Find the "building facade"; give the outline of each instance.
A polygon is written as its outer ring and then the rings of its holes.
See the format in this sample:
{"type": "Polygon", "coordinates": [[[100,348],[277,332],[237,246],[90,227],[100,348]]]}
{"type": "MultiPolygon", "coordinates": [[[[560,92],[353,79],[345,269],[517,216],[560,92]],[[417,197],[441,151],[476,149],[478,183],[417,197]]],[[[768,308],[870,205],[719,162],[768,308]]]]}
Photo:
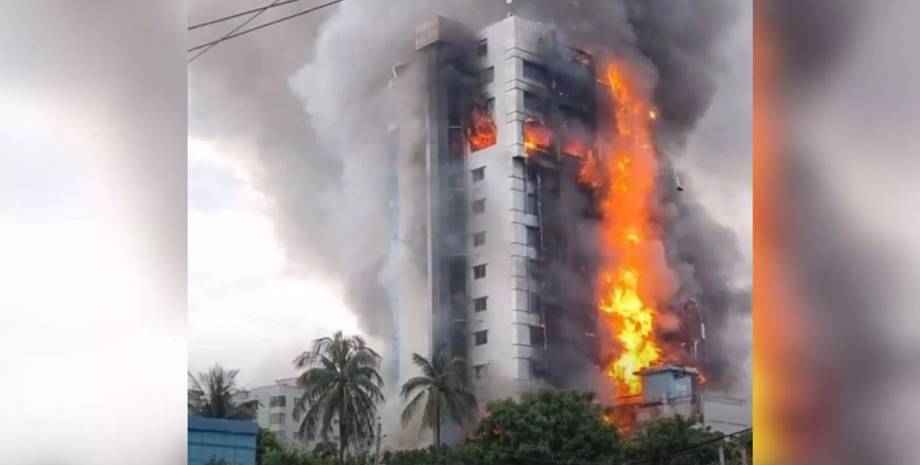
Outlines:
{"type": "MultiPolygon", "coordinates": [[[[296,378],[277,380],[274,384],[259,387],[238,393],[236,397],[236,401],[257,400],[261,403],[255,420],[259,427],[269,430],[277,437],[288,444],[300,447],[307,447],[316,441],[305,441],[299,431],[303,420],[302,415],[295,407],[302,397],[304,390],[296,386],[296,378]]],[[[329,438],[337,442],[337,436],[329,438]]]]}
{"type": "MultiPolygon", "coordinates": [[[[576,178],[596,124],[594,97],[596,82],[591,56],[567,44],[565,38],[545,26],[512,15],[471,36],[441,17],[418,27],[416,45],[427,84],[427,99],[422,108],[427,132],[423,155],[425,190],[414,197],[394,192],[392,208],[402,210],[411,199],[424,204],[424,250],[416,253],[423,261],[430,333],[429,348],[443,343],[468,362],[470,381],[480,402],[517,395],[545,384],[563,386],[572,381],[573,359],[590,364],[597,353],[592,338],[596,321],[592,289],[570,284],[592,274],[578,245],[572,214],[589,215],[588,201],[576,178]]],[[[391,292],[391,301],[410,302],[409,292],[391,292]]],[[[390,230],[395,235],[405,234],[399,227],[390,230]]],[[[403,190],[411,188],[407,183],[396,183],[403,190]]]]}
{"type": "Polygon", "coordinates": [[[256,455],[258,428],[256,423],[248,421],[231,420],[195,417],[188,417],[188,465],[205,465],[212,460],[223,460],[232,465],[254,465],[256,461],[256,455]]]}

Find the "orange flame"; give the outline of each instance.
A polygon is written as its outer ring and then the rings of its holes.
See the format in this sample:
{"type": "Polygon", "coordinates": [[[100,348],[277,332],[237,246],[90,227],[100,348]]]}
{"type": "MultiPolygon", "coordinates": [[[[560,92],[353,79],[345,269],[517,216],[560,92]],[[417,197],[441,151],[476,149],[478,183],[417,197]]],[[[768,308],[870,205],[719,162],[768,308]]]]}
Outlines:
{"type": "Polygon", "coordinates": [[[529,120],[524,122],[523,128],[524,134],[524,140],[525,156],[528,156],[536,152],[548,150],[552,144],[552,134],[548,128],[537,121],[529,120]]]}
{"type": "Polygon", "coordinates": [[[606,68],[606,80],[610,87],[616,110],[614,143],[606,157],[588,156],[581,173],[582,181],[598,188],[603,216],[601,242],[604,251],[609,255],[602,267],[599,278],[599,303],[602,319],[610,329],[615,340],[611,341],[617,355],[605,371],[614,382],[617,396],[638,395],[642,390],[641,378],[636,373],[660,361],[662,351],[655,340],[654,329],[658,311],[648,293],[648,287],[654,283],[653,271],[645,250],[653,235],[649,217],[656,185],[657,159],[650,125],[658,114],[631,78],[630,69],[626,63],[614,63],[606,68]]]}
{"type": "Polygon", "coordinates": [[[479,108],[474,108],[471,117],[471,121],[466,130],[471,152],[478,151],[495,145],[497,141],[497,126],[489,114],[485,111],[479,108]]]}

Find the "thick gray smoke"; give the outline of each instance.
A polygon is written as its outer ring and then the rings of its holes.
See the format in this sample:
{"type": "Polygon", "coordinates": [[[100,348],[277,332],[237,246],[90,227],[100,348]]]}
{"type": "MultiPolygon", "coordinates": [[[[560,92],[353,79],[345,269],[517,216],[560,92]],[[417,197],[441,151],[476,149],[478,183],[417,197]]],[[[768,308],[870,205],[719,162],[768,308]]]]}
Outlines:
{"type": "MultiPolygon", "coordinates": [[[[404,101],[386,90],[394,66],[413,57],[415,26],[439,14],[457,20],[474,30],[511,12],[553,25],[598,47],[644,56],[657,72],[656,102],[661,106],[663,134],[675,155],[683,152],[686,141],[707,110],[715,92],[720,66],[718,48],[725,32],[738,20],[740,0],[695,1],[677,0],[572,1],[516,0],[510,4],[477,0],[349,0],[334,9],[281,24],[219,46],[191,65],[190,85],[200,106],[218,117],[191,118],[195,132],[244,141],[253,146],[250,162],[257,172],[260,188],[275,200],[277,228],[293,262],[307,271],[323,270],[351,284],[349,296],[366,333],[386,338],[391,324],[380,285],[387,253],[387,176],[390,151],[388,125],[398,119],[401,127],[411,127],[411,109],[421,89],[404,85],[404,101]]],[[[691,196],[691,191],[674,200],[676,217],[671,243],[676,246],[674,259],[687,288],[696,292],[715,322],[731,312],[747,313],[749,304],[731,290],[732,274],[742,257],[732,251],[731,233],[719,227],[691,196]]],[[[217,1],[190,4],[190,15],[198,20],[210,19],[251,5],[219,6],[217,1]]],[[[401,146],[412,147],[411,138],[421,136],[416,127],[400,134],[401,146]]],[[[750,159],[749,151],[730,155],[750,159]]],[[[300,9],[287,7],[277,17],[300,9]]]]}

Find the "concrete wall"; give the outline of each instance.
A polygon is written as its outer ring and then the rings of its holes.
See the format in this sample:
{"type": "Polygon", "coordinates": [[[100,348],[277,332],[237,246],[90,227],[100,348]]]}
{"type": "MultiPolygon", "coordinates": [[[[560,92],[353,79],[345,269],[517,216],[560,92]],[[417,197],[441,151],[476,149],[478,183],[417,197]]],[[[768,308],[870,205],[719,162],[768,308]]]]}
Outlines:
{"type": "Polygon", "coordinates": [[[254,465],[256,461],[256,450],[258,430],[258,426],[255,422],[244,421],[188,417],[188,465],[204,465],[212,458],[223,459],[234,465],[254,465]]]}

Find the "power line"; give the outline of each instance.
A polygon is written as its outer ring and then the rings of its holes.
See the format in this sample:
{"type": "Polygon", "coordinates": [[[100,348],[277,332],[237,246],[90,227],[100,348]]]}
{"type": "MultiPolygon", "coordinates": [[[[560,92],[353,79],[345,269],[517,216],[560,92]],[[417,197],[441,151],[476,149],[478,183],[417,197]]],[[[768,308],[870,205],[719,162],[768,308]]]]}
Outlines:
{"type": "Polygon", "coordinates": [[[235,14],[209,21],[193,25],[188,27],[188,30],[192,30],[226,21],[258,12],[264,11],[268,9],[282,6],[288,4],[297,2],[302,0],[287,0],[280,2],[274,2],[268,5],[241,12],[235,14]]]}
{"type": "MultiPolygon", "coordinates": [[[[244,27],[259,16],[270,8],[276,5],[280,0],[274,0],[271,4],[259,10],[252,16],[222,37],[221,41],[244,27]]],[[[190,63],[210,50],[220,42],[220,40],[203,49],[195,55],[191,57],[187,62],[190,63]]]]}
{"type": "Polygon", "coordinates": [[[191,52],[210,47],[220,42],[244,35],[248,33],[274,25],[284,21],[317,11],[318,10],[343,2],[345,0],[334,0],[329,2],[273,21],[235,33],[229,34],[217,40],[193,47],[187,50],[187,52],[191,52]]]}

